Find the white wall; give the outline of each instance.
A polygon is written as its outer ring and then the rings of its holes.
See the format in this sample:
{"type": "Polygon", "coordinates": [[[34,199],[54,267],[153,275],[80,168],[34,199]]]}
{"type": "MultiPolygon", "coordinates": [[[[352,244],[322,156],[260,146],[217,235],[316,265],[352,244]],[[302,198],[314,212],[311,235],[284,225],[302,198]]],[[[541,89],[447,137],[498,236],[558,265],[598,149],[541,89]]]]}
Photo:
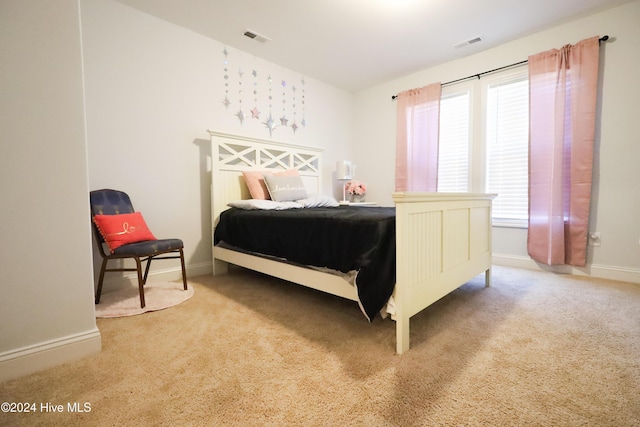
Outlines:
{"type": "MultiPolygon", "coordinates": [[[[177,237],[184,240],[188,274],[203,274],[211,271],[210,180],[207,167],[210,154],[208,129],[297,144],[324,148],[323,165],[323,193],[339,195],[332,176],[337,159],[348,158],[352,134],[353,95],[308,77],[227,46],[228,56],[224,56],[225,45],[111,0],[81,0],[86,90],[89,157],[89,181],[91,189],[114,188],[126,191],[132,198],[135,208],[143,213],[153,232],[159,237],[177,237]],[[282,80],[286,81],[285,114],[293,123],[294,114],[291,87],[296,86],[296,115],[299,125],[302,120],[302,94],[305,98],[304,111],[308,125],[294,132],[291,128],[276,128],[272,137],[264,123],[269,113],[268,93],[271,87],[273,118],[278,122],[282,114],[282,80]],[[244,112],[248,117],[241,123],[235,114],[239,108],[239,68],[244,72],[242,79],[244,112]],[[261,112],[260,119],[252,119],[249,110],[257,105],[261,112]],[[227,90],[231,104],[228,109],[222,104],[227,90]],[[226,58],[229,78],[224,79],[226,58]],[[257,78],[252,77],[252,70],[257,70],[257,78]]],[[[155,271],[174,267],[168,262],[155,264],[155,271]]],[[[106,282],[105,291],[119,285],[106,282]]]]}
{"type": "Polygon", "coordinates": [[[80,31],[77,1],[3,0],[0,4],[0,125],[2,141],[0,151],[0,239],[2,246],[0,263],[0,381],[80,357],[100,350],[100,336],[96,326],[93,299],[90,229],[88,219],[88,188],[84,117],[80,31]]]}
{"type": "MultiPolygon", "coordinates": [[[[636,128],[640,113],[640,87],[637,83],[640,55],[637,43],[640,37],[640,0],[574,21],[465,58],[440,65],[366,90],[356,94],[355,107],[354,161],[358,163],[359,177],[369,185],[369,199],[392,205],[391,194],[394,189],[394,168],[388,160],[395,157],[395,124],[396,104],[391,101],[391,96],[406,89],[421,87],[434,82],[446,82],[524,60],[530,55],[594,36],[608,34],[612,39],[602,47],[601,68],[602,87],[599,108],[601,113],[596,144],[591,230],[602,232],[602,246],[590,249],[588,267],[574,272],[640,282],[640,192],[638,188],[640,173],[637,162],[640,157],[640,145],[636,128]]],[[[494,258],[499,262],[533,267],[526,250],[526,230],[509,228],[494,228],[494,258]]]]}

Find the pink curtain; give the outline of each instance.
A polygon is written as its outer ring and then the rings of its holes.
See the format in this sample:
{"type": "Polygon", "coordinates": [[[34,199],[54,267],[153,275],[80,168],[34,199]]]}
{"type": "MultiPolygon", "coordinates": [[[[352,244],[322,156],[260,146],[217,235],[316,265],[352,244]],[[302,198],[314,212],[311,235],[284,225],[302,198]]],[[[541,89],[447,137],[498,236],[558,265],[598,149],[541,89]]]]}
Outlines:
{"type": "Polygon", "coordinates": [[[599,40],[597,36],[578,43],[574,46],[568,45],[559,50],[555,49],[530,56],[528,60],[530,92],[529,207],[528,253],[534,260],[549,265],[566,264],[584,267],[586,263],[586,256],[591,190],[599,53],[599,40]]]}
{"type": "Polygon", "coordinates": [[[397,133],[396,156],[396,191],[416,191],[435,192],[437,188],[437,179],[439,123],[439,113],[441,90],[441,83],[435,83],[419,89],[414,89],[402,92],[397,97],[397,133]]]}

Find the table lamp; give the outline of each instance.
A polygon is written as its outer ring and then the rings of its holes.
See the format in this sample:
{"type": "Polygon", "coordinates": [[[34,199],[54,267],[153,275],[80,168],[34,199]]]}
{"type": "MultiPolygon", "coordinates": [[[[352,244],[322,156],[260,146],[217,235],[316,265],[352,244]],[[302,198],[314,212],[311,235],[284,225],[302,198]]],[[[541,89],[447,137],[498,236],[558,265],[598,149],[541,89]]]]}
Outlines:
{"type": "Polygon", "coordinates": [[[350,202],[346,200],[346,190],[344,181],[348,181],[354,178],[355,173],[355,166],[348,160],[337,161],[336,171],[337,169],[336,178],[338,181],[342,181],[343,199],[340,204],[344,205],[348,205],[350,202]]]}

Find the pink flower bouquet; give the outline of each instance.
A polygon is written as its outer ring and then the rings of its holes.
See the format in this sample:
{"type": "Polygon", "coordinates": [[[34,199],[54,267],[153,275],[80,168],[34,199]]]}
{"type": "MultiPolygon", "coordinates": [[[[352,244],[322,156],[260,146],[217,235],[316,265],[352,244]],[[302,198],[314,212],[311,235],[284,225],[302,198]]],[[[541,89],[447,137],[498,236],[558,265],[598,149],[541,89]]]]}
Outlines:
{"type": "Polygon", "coordinates": [[[365,184],[357,181],[350,181],[345,184],[345,186],[346,192],[351,195],[356,195],[360,196],[365,194],[367,189],[365,184]]]}

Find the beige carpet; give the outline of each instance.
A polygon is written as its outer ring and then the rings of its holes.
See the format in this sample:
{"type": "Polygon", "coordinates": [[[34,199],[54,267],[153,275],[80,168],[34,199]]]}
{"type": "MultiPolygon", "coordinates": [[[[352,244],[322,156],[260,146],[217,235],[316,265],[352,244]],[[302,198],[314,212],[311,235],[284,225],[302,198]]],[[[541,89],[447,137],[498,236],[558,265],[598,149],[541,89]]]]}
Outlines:
{"type": "Polygon", "coordinates": [[[190,283],[197,289],[194,297],[171,309],[130,317],[98,320],[104,350],[98,355],[0,385],[0,400],[17,402],[90,403],[91,413],[64,413],[0,414],[0,425],[49,426],[53,425],[114,426],[132,425],[208,426],[640,426],[640,285],[498,267],[494,268],[493,286],[485,289],[481,275],[412,319],[411,350],[400,357],[394,353],[394,323],[390,320],[367,323],[355,303],[249,272],[235,271],[226,276],[191,278],[190,283]]]}
{"type": "Polygon", "coordinates": [[[139,288],[137,284],[125,287],[112,292],[102,294],[100,303],[95,305],[96,315],[97,318],[108,318],[138,315],[147,312],[160,310],[172,307],[185,301],[193,296],[194,290],[190,285],[185,292],[182,282],[148,282],[145,286],[145,307],[141,309],[140,304],[139,288]]]}

